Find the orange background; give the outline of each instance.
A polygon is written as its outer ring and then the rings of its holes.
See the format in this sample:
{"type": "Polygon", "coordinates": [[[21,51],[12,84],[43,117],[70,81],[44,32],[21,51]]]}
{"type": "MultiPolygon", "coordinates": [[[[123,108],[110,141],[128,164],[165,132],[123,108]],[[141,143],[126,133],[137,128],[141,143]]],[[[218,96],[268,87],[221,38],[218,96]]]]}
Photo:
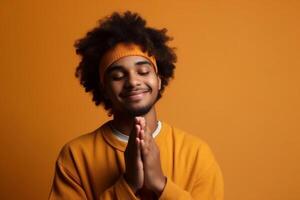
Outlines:
{"type": "Polygon", "coordinates": [[[37,1],[32,0],[16,1],[2,0],[0,4],[1,35],[0,39],[1,89],[1,131],[0,162],[1,184],[0,199],[47,199],[53,177],[55,160],[62,145],[74,137],[95,129],[108,118],[101,107],[94,107],[90,95],[86,94],[74,75],[78,60],[73,47],[74,41],[82,36],[95,25],[97,20],[115,11],[133,10],[142,14],[148,21],[149,25],[159,28],[166,27],[175,39],[170,45],[177,47],[178,61],[175,79],[171,82],[158,106],[160,119],[200,136],[210,144],[221,166],[225,180],[225,197],[229,200],[293,200],[300,199],[300,104],[300,58],[300,11],[300,0],[227,1],[204,0],[194,1],[113,1],[37,1]]]}

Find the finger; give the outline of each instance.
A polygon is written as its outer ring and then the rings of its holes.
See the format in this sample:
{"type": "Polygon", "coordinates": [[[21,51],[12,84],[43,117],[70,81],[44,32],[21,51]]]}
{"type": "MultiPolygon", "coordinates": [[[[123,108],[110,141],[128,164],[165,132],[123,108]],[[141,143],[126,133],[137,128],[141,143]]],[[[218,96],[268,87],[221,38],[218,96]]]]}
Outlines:
{"type": "Polygon", "coordinates": [[[140,124],[136,124],[135,127],[135,137],[138,135],[141,130],[141,128],[140,124]]]}
{"type": "Polygon", "coordinates": [[[135,125],[139,125],[140,126],[140,130],[144,129],[143,128],[141,122],[141,118],[143,117],[135,117],[135,125]]]}
{"type": "Polygon", "coordinates": [[[135,122],[136,124],[140,124],[141,128],[142,129],[146,129],[146,121],[144,117],[135,117],[135,122]]]}
{"type": "Polygon", "coordinates": [[[140,133],[140,137],[144,142],[147,146],[148,145],[151,143],[152,137],[151,135],[145,132],[145,130],[141,130],[140,133]]]}
{"type": "Polygon", "coordinates": [[[141,128],[139,124],[138,126],[136,123],[134,130],[135,129],[133,137],[135,137],[133,138],[139,137],[140,132],[141,128]]]}
{"type": "Polygon", "coordinates": [[[146,132],[145,130],[141,130],[140,133],[140,138],[143,139],[146,144],[148,144],[151,140],[151,136],[152,138],[151,134],[147,133],[146,132]]]}
{"type": "Polygon", "coordinates": [[[140,140],[140,144],[141,148],[139,149],[141,149],[142,157],[145,159],[147,155],[148,149],[147,150],[147,145],[144,140],[140,140]]]}
{"type": "Polygon", "coordinates": [[[146,131],[146,121],[144,117],[141,117],[139,121],[140,121],[141,127],[142,129],[146,131]]]}
{"type": "Polygon", "coordinates": [[[134,125],[134,126],[129,136],[129,140],[128,143],[130,146],[135,145],[135,139],[137,135],[140,130],[140,126],[138,125],[134,125]]]}
{"type": "Polygon", "coordinates": [[[135,117],[135,124],[140,124],[141,117],[135,117]]]}
{"type": "Polygon", "coordinates": [[[136,138],[136,147],[137,157],[137,161],[141,161],[141,140],[138,138],[136,138]]]}
{"type": "Polygon", "coordinates": [[[145,140],[145,132],[146,131],[142,130],[139,132],[139,136],[141,137],[138,137],[142,140],[145,140]]]}
{"type": "Polygon", "coordinates": [[[142,139],[140,138],[141,136],[141,129],[139,125],[136,125],[136,133],[135,137],[139,139],[142,139]]]}

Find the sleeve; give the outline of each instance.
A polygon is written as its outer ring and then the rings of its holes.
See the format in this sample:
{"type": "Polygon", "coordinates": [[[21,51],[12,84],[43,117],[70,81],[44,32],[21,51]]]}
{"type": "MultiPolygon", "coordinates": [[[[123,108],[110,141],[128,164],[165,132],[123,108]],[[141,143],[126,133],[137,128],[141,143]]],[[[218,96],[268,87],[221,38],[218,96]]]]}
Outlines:
{"type": "Polygon", "coordinates": [[[106,190],[101,194],[100,199],[101,200],[121,200],[125,199],[132,200],[138,200],[138,199],[132,191],[130,187],[127,183],[124,178],[124,176],[121,176],[117,182],[112,186],[106,190]]]}
{"type": "MultiPolygon", "coordinates": [[[[56,170],[52,188],[50,193],[49,200],[86,200],[88,199],[86,195],[84,190],[80,184],[71,173],[58,163],[56,165],[56,170]]],[[[122,175],[116,182],[116,183],[102,193],[99,198],[101,200],[120,200],[124,199],[133,200],[137,200],[137,198],[125,180],[122,175]]]]}
{"type": "MultiPolygon", "coordinates": [[[[180,187],[169,178],[167,178],[167,182],[165,187],[159,199],[162,200],[171,200],[175,199],[182,200],[224,200],[224,192],[223,177],[220,169],[217,162],[215,160],[211,151],[209,147],[205,144],[201,151],[200,158],[195,160],[196,164],[195,165],[199,172],[195,182],[192,187],[188,192],[180,187]]],[[[198,174],[196,169],[194,175],[198,174]]]]}
{"type": "MultiPolygon", "coordinates": [[[[93,194],[87,194],[82,184],[78,175],[77,174],[75,169],[77,168],[73,161],[76,154],[71,152],[69,147],[65,146],[62,150],[60,154],[56,163],[55,173],[53,182],[49,197],[49,200],[82,200],[93,199],[93,194]]],[[[104,191],[97,199],[102,200],[121,200],[125,199],[132,200],[137,200],[137,198],[125,180],[123,174],[115,183],[104,191]]]]}
{"type": "Polygon", "coordinates": [[[87,200],[87,198],[84,190],[78,180],[65,168],[58,162],[56,162],[56,167],[55,174],[50,194],[49,199],[50,200],[65,200],[69,199],[76,200],[87,200]]]}

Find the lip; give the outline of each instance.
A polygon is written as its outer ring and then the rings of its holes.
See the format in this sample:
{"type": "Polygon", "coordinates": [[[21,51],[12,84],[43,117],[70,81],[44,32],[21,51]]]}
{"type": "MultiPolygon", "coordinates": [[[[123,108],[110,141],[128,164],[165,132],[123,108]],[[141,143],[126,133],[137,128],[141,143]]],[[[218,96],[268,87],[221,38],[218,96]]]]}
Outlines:
{"type": "Polygon", "coordinates": [[[135,90],[137,91],[132,91],[125,93],[121,95],[122,97],[123,98],[130,101],[136,101],[140,100],[144,98],[145,94],[149,92],[148,90],[135,90]]]}

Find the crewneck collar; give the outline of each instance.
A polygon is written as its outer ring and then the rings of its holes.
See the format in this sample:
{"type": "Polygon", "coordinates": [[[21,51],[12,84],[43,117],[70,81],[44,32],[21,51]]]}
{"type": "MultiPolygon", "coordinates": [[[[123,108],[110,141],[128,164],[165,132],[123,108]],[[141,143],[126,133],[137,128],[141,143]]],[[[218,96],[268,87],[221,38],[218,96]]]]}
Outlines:
{"type": "MultiPolygon", "coordinates": [[[[119,140],[123,142],[126,142],[127,143],[129,139],[129,136],[125,134],[124,134],[116,129],[110,124],[112,123],[109,123],[109,127],[110,127],[114,136],[119,140]]],[[[157,126],[155,130],[153,131],[152,136],[154,138],[160,133],[161,127],[161,122],[159,121],[157,121],[157,126]]]]}
{"type": "MultiPolygon", "coordinates": [[[[112,129],[109,124],[110,124],[110,120],[109,122],[107,122],[102,126],[100,128],[100,132],[106,142],[112,147],[124,152],[126,148],[128,139],[127,141],[126,137],[125,137],[120,140],[121,139],[117,137],[112,129]]],[[[154,136],[155,134],[154,140],[157,142],[162,136],[165,128],[166,128],[164,123],[160,122],[159,121],[160,126],[159,124],[156,129],[153,133],[154,136]]],[[[120,133],[123,135],[125,134],[120,133]]],[[[123,137],[122,135],[121,137],[123,137]]]]}

